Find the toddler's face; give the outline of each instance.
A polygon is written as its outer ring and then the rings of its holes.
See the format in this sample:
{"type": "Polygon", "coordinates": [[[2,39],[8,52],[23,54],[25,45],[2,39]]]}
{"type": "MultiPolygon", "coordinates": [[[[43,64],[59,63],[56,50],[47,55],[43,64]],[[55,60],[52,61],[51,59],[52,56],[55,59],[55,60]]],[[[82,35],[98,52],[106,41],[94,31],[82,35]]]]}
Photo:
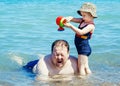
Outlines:
{"type": "Polygon", "coordinates": [[[81,14],[82,16],[84,21],[87,22],[92,21],[93,20],[93,16],[88,12],[82,12],[81,10],[81,14]]]}

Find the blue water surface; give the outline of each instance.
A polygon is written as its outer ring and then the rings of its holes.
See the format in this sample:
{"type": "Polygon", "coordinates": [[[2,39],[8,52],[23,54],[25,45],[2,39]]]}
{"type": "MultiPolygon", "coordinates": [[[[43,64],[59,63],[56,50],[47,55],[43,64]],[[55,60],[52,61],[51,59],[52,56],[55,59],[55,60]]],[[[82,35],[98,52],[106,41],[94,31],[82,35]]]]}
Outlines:
{"type": "MultiPolygon", "coordinates": [[[[110,86],[115,86],[120,85],[120,50],[120,26],[119,28],[120,22],[120,13],[119,8],[120,10],[120,4],[119,0],[99,0],[101,1],[95,0],[42,0],[0,0],[0,8],[1,6],[0,13],[0,86],[38,86],[42,85],[49,86],[60,86],[61,84],[62,83],[63,86],[76,86],[80,85],[87,86],[103,86],[101,85],[110,86]],[[76,12],[84,2],[91,2],[97,5],[97,12],[98,18],[95,19],[95,24],[96,28],[94,33],[90,42],[92,49],[92,54],[89,58],[89,62],[91,69],[93,73],[89,78],[85,79],[74,79],[73,82],[67,83],[62,82],[45,82],[45,83],[41,81],[39,82],[35,81],[34,74],[29,73],[23,70],[22,67],[24,65],[29,61],[34,60],[40,58],[37,56],[41,55],[45,55],[51,53],[51,45],[54,40],[59,39],[63,39],[67,40],[70,44],[70,53],[75,56],[77,57],[77,53],[74,44],[74,33],[71,29],[67,28],[64,29],[66,30],[61,32],[57,31],[58,27],[56,24],[55,20],[57,16],[69,16],[80,17],[76,12]]],[[[72,22],[73,25],[78,26],[77,24],[73,23],[72,22]]]]}

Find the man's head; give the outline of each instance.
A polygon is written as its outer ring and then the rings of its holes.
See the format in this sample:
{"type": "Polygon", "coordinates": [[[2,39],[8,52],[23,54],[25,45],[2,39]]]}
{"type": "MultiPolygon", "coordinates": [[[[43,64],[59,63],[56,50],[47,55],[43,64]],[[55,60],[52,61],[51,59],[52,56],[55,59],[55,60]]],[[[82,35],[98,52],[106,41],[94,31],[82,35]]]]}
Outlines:
{"type": "Polygon", "coordinates": [[[63,40],[57,40],[53,42],[51,52],[52,50],[52,61],[54,65],[58,68],[62,68],[68,59],[69,57],[69,45],[67,41],[63,40]]]}

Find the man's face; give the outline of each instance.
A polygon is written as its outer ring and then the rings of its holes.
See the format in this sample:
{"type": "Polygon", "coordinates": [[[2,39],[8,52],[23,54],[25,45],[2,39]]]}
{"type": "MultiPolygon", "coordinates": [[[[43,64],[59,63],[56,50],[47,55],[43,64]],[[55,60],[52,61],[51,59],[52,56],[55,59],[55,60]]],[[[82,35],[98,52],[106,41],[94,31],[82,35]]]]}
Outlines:
{"type": "Polygon", "coordinates": [[[69,55],[69,53],[66,47],[64,46],[60,47],[62,46],[57,46],[59,47],[55,47],[53,50],[52,57],[52,61],[54,65],[58,68],[62,68],[65,64],[68,59],[69,55]]]}

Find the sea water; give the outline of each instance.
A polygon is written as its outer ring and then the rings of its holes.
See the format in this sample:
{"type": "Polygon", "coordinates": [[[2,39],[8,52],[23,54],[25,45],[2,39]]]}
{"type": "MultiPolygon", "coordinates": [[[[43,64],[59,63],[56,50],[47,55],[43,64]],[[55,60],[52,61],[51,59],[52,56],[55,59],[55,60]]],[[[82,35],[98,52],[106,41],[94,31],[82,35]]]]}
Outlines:
{"type": "MultiPolygon", "coordinates": [[[[0,0],[0,86],[56,86],[81,86],[119,86],[120,84],[120,43],[120,18],[120,1],[118,0],[99,0],[101,1],[95,0],[0,0]],[[70,45],[70,54],[76,56],[77,58],[77,53],[74,44],[74,33],[71,29],[67,28],[64,29],[66,30],[61,32],[57,31],[58,27],[55,22],[56,17],[59,16],[69,16],[80,17],[76,12],[84,2],[91,2],[97,5],[97,12],[98,18],[95,19],[95,26],[96,28],[94,33],[90,42],[92,49],[92,54],[89,58],[89,64],[91,69],[93,73],[92,75],[84,77],[85,78],[76,77],[78,76],[74,77],[69,81],[64,80],[58,80],[49,82],[45,81],[36,81],[35,78],[35,74],[29,73],[22,69],[22,66],[29,62],[29,61],[39,59],[41,55],[46,55],[50,53],[51,53],[51,45],[54,40],[59,39],[64,39],[68,41],[70,45]]],[[[78,26],[78,24],[72,23],[73,25],[78,26]]]]}

